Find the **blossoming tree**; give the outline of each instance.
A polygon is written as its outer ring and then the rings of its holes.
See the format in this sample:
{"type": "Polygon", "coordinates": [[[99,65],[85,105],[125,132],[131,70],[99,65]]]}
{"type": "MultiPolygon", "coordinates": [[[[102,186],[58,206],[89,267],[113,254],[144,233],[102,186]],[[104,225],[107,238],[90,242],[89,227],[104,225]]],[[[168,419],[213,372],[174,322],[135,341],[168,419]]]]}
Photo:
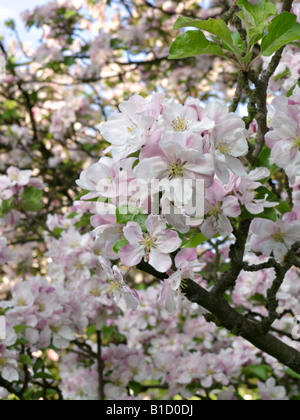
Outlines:
{"type": "Polygon", "coordinates": [[[6,62],[6,73],[1,75],[0,130],[1,141],[0,182],[0,395],[2,399],[70,399],[209,399],[230,400],[253,399],[300,399],[300,332],[298,326],[300,319],[300,198],[299,191],[300,169],[300,7],[296,1],[246,0],[211,2],[203,5],[196,1],[82,0],[57,0],[23,13],[25,26],[41,30],[41,42],[35,47],[21,41],[15,21],[7,20],[7,37],[0,40],[0,51],[6,62]]]}

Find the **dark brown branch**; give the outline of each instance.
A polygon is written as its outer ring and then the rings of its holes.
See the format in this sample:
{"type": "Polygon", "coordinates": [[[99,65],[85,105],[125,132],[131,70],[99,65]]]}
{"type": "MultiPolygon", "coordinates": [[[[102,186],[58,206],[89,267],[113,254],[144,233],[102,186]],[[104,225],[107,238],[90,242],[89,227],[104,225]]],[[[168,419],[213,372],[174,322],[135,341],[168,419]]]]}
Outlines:
{"type": "Polygon", "coordinates": [[[9,393],[14,395],[20,399],[18,400],[24,400],[22,393],[17,391],[10,382],[9,382],[5,380],[0,376],[0,387],[2,387],[8,391],[9,393]]]}
{"type": "Polygon", "coordinates": [[[104,383],[103,372],[104,366],[102,358],[102,341],[101,332],[97,330],[97,353],[98,373],[98,384],[99,400],[103,400],[105,399],[104,388],[104,383]]]}

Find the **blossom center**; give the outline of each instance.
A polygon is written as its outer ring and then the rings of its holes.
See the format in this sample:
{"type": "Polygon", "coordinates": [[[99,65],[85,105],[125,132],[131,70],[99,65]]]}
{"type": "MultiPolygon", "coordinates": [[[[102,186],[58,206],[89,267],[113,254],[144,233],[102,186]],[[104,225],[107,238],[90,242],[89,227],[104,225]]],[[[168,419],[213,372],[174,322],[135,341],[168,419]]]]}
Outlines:
{"type": "Polygon", "coordinates": [[[295,142],[296,143],[294,143],[297,148],[300,149],[300,136],[298,136],[297,138],[296,136],[295,142]]]}
{"type": "Polygon", "coordinates": [[[284,243],[284,236],[280,229],[279,229],[272,235],[272,239],[273,238],[275,242],[284,243]]]}
{"type": "Polygon", "coordinates": [[[216,149],[220,151],[220,153],[229,155],[229,153],[230,155],[232,151],[232,147],[231,149],[226,142],[222,141],[216,146],[216,149]]]}
{"type": "Polygon", "coordinates": [[[100,292],[98,288],[96,288],[91,291],[93,292],[91,292],[93,297],[100,297],[100,292]]]}
{"type": "Polygon", "coordinates": [[[1,359],[0,357],[0,367],[3,367],[7,365],[7,360],[6,359],[2,357],[1,359]]]}
{"type": "Polygon", "coordinates": [[[187,130],[188,129],[188,125],[189,121],[184,118],[180,118],[179,115],[177,118],[172,121],[172,126],[175,131],[179,132],[183,132],[187,130]]]}
{"type": "Polygon", "coordinates": [[[38,312],[43,312],[45,309],[45,305],[42,303],[41,302],[38,306],[38,312]]]}
{"type": "Polygon", "coordinates": [[[209,215],[215,217],[216,217],[223,212],[221,207],[223,203],[219,202],[209,210],[209,215]]]}
{"type": "Polygon", "coordinates": [[[128,133],[130,134],[134,133],[132,132],[137,128],[134,126],[130,127],[127,127],[128,133]]]}
{"type": "Polygon", "coordinates": [[[121,285],[117,280],[111,280],[111,281],[106,291],[109,295],[114,295],[118,293],[122,286],[121,285]]]}
{"type": "Polygon", "coordinates": [[[155,248],[156,247],[155,242],[157,241],[157,237],[152,237],[148,234],[147,233],[144,237],[144,241],[141,243],[145,248],[146,252],[150,252],[151,248],[155,248]]]}
{"type": "Polygon", "coordinates": [[[26,303],[24,299],[22,298],[20,298],[17,303],[18,303],[18,306],[26,306],[26,303]]]}
{"type": "Polygon", "coordinates": [[[184,174],[184,166],[186,162],[183,162],[183,164],[180,160],[176,160],[178,161],[172,163],[169,167],[169,179],[171,179],[177,177],[182,177],[184,174]]]}

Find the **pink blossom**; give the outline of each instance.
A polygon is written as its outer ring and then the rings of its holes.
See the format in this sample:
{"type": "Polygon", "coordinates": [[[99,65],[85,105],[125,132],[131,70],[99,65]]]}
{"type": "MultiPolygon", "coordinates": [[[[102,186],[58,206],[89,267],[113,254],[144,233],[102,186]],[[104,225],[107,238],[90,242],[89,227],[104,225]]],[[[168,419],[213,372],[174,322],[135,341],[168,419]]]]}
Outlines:
{"type": "Polygon", "coordinates": [[[166,229],[166,222],[158,216],[149,215],[145,223],[148,233],[143,233],[141,227],[136,222],[129,222],[124,229],[124,234],[129,243],[129,244],[120,250],[119,256],[123,264],[129,266],[134,266],[140,263],[144,257],[145,260],[159,272],[166,272],[171,268],[172,262],[171,258],[168,254],[175,251],[180,247],[181,241],[176,232],[166,229]]]}
{"type": "Polygon", "coordinates": [[[100,264],[104,270],[109,281],[109,287],[107,288],[107,292],[113,295],[115,302],[118,303],[122,297],[124,298],[128,309],[136,309],[141,303],[138,294],[135,290],[130,288],[124,281],[123,276],[119,268],[115,266],[111,268],[110,264],[103,257],[99,257],[100,264]]]}
{"type": "Polygon", "coordinates": [[[2,265],[6,263],[10,260],[12,260],[15,256],[15,255],[14,251],[10,249],[7,245],[7,241],[5,237],[1,236],[0,237],[0,265],[2,265]]]}
{"type": "Polygon", "coordinates": [[[233,196],[229,196],[225,189],[219,180],[215,179],[213,186],[206,191],[206,211],[207,217],[201,227],[202,233],[208,238],[213,238],[218,233],[225,237],[229,236],[233,230],[229,217],[237,217],[242,213],[237,198],[233,196]]]}
{"type": "Polygon", "coordinates": [[[275,378],[269,378],[265,384],[261,382],[258,383],[259,392],[262,400],[269,401],[288,400],[285,388],[281,386],[276,386],[276,382],[275,378]]]}
{"type": "Polygon", "coordinates": [[[285,215],[283,219],[277,222],[273,222],[269,220],[261,219],[256,219],[251,223],[250,230],[253,234],[250,241],[250,246],[254,252],[262,253],[264,256],[269,257],[273,254],[276,260],[282,262],[293,244],[300,241],[300,221],[287,222],[287,215],[285,215]]]}
{"type": "Polygon", "coordinates": [[[243,120],[233,114],[228,114],[228,118],[221,123],[215,126],[212,133],[211,146],[215,170],[217,175],[222,182],[227,183],[229,182],[230,174],[229,170],[239,176],[245,176],[246,172],[242,163],[238,158],[246,155],[248,151],[248,133],[245,128],[243,120]]]}

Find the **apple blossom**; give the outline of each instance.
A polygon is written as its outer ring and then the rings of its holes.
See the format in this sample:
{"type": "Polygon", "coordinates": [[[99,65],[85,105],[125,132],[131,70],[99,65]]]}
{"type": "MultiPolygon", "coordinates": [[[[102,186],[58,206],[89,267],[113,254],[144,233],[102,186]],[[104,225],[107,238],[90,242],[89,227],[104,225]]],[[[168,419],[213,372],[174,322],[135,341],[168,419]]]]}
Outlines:
{"type": "Polygon", "coordinates": [[[275,378],[269,378],[265,384],[261,382],[260,381],[258,385],[260,394],[262,400],[276,401],[274,400],[287,400],[285,388],[281,386],[276,386],[276,382],[275,378]]]}
{"type": "Polygon", "coordinates": [[[220,181],[215,179],[213,186],[206,192],[206,211],[207,217],[201,227],[202,233],[208,238],[213,238],[218,233],[225,237],[231,235],[233,228],[228,217],[236,217],[240,215],[241,211],[237,197],[228,195],[228,194],[220,181]]]}
{"type": "Polygon", "coordinates": [[[299,241],[300,241],[300,221],[296,220],[292,222],[287,222],[287,213],[283,219],[277,222],[273,222],[269,220],[259,219],[255,219],[252,223],[250,227],[252,234],[250,242],[250,246],[254,252],[261,252],[266,257],[270,257],[272,253],[277,261],[282,262],[289,251],[292,245],[299,241]]]}
{"type": "Polygon", "coordinates": [[[175,251],[180,247],[181,241],[177,233],[166,228],[166,222],[158,216],[150,215],[146,220],[145,225],[147,229],[147,233],[143,233],[141,228],[137,222],[128,222],[124,229],[123,228],[125,238],[127,239],[129,243],[119,251],[119,256],[123,264],[129,266],[134,266],[140,263],[143,259],[160,272],[166,272],[171,268],[172,262],[169,254],[175,251]]]}

